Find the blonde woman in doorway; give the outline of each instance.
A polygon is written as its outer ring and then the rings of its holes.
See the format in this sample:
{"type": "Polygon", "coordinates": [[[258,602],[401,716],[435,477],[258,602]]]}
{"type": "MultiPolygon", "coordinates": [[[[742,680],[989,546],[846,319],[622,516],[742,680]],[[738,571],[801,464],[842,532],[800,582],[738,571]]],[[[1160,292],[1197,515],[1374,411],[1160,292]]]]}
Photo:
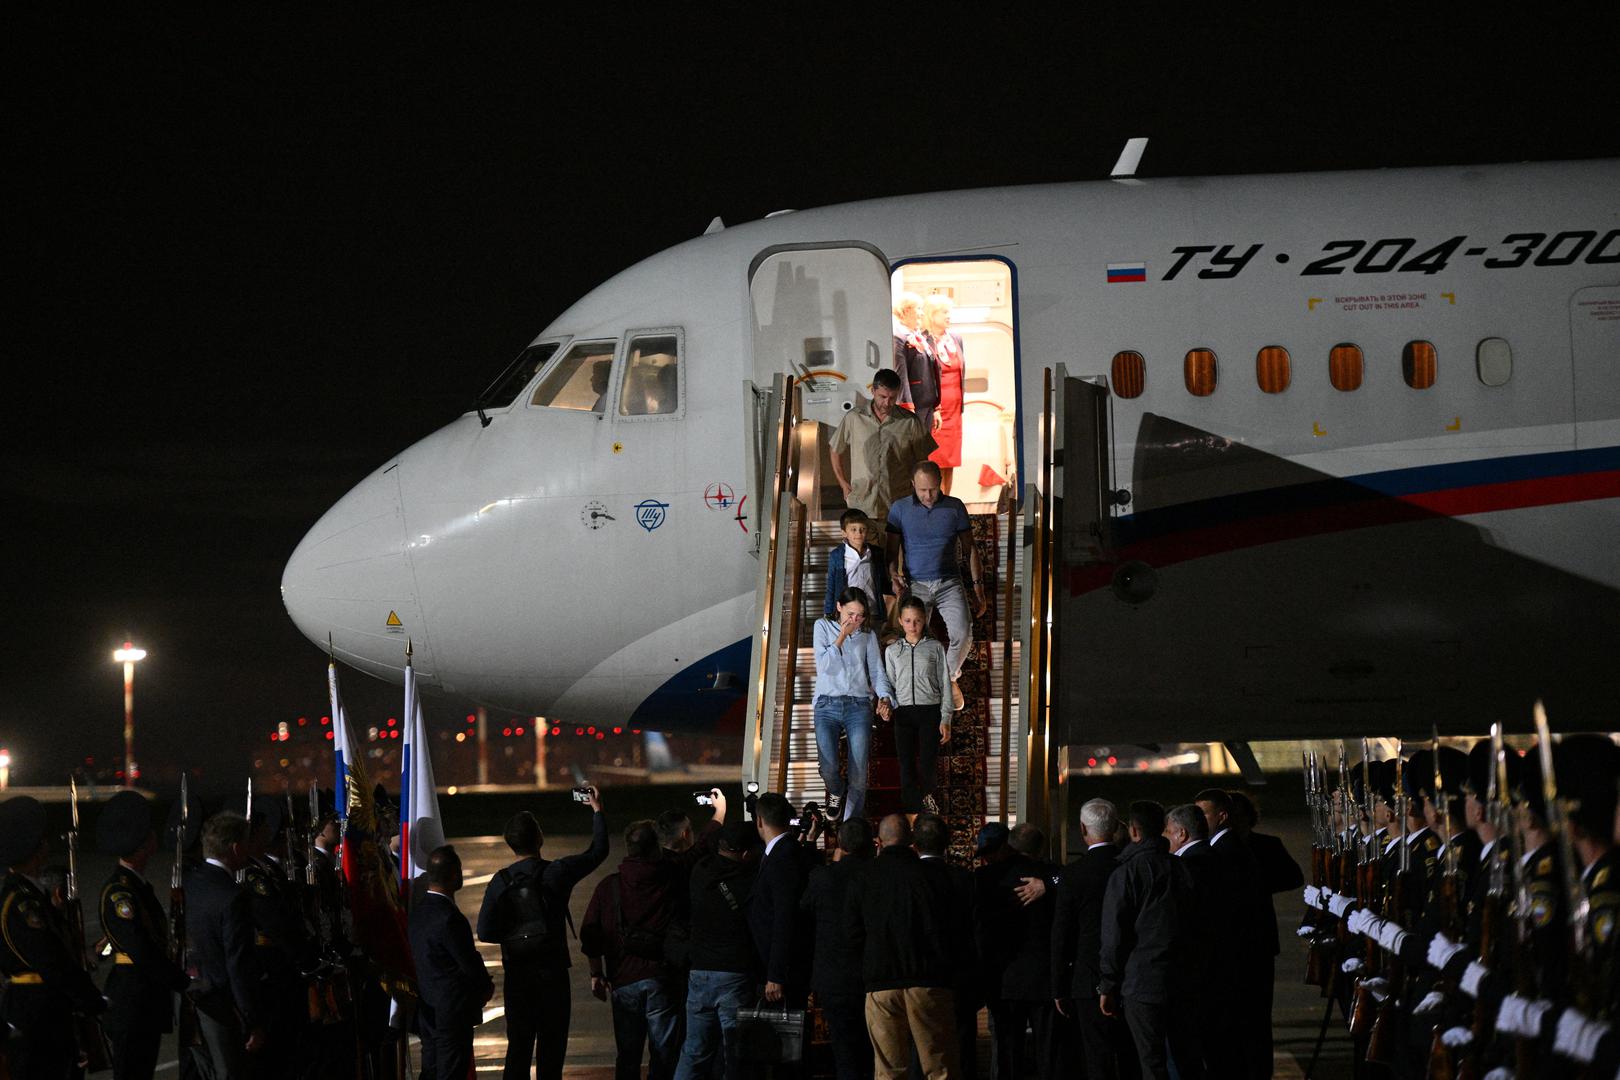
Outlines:
{"type": "Polygon", "coordinates": [[[927,297],[923,312],[924,327],[937,365],[939,384],[939,402],[935,416],[933,436],[938,448],[928,458],[941,468],[941,491],[950,494],[955,466],[960,466],[962,458],[963,388],[964,348],[961,338],[949,330],[954,303],[949,297],[937,294],[927,297]]]}

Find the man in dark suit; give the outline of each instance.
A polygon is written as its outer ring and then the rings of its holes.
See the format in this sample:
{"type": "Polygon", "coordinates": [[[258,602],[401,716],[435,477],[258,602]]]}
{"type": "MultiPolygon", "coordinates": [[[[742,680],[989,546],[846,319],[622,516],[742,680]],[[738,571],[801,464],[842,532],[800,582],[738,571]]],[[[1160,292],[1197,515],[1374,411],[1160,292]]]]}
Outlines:
{"type": "Polygon", "coordinates": [[[958,1075],[952,986],[956,965],[952,954],[953,901],[944,877],[926,869],[911,846],[912,832],[903,814],[892,814],[879,823],[881,851],[847,900],[846,913],[851,943],[860,951],[862,977],[866,992],[865,1014],[874,1049],[874,1072],[879,1080],[898,1080],[906,1075],[914,1042],[924,1077],[936,1080],[958,1075]]]}
{"type": "MultiPolygon", "coordinates": [[[[1205,1055],[1196,1011],[1200,993],[1209,989],[1192,983],[1190,966],[1199,936],[1210,931],[1196,924],[1193,886],[1183,861],[1169,854],[1164,836],[1166,813],[1158,803],[1142,800],[1131,803],[1129,814],[1130,843],[1121,853],[1118,867],[1109,879],[1104,895],[1099,963],[1099,1007],[1106,1016],[1123,1015],[1135,1043],[1142,1076],[1155,1080],[1168,1080],[1172,1060],[1177,1074],[1187,1080],[1203,1080],[1205,1055]]],[[[1226,986],[1219,986],[1215,996],[1226,992],[1226,986]]]]}
{"type": "Polygon", "coordinates": [[[572,889],[606,860],[610,846],[599,792],[592,786],[587,806],[592,810],[592,839],[586,851],[549,861],[539,855],[545,839],[537,819],[528,810],[515,814],[505,829],[505,841],[518,860],[499,872],[487,887],[477,921],[477,937],[486,943],[501,943],[507,1034],[504,1080],[528,1080],[533,1059],[539,1080],[560,1080],[566,1055],[571,1011],[570,959],[567,936],[569,901],[572,889]]]}
{"type": "Polygon", "coordinates": [[[427,888],[410,912],[409,935],[420,996],[423,1071],[441,1080],[459,1080],[471,1074],[474,1029],[481,1019],[483,1005],[493,996],[494,984],[475,945],[470,925],[453,900],[463,883],[461,861],[452,845],[444,845],[430,852],[425,874],[427,888]]]}
{"type": "Polygon", "coordinates": [[[875,857],[874,838],[870,822],[862,817],[844,821],[838,829],[838,848],[832,862],[811,869],[800,906],[814,921],[814,949],[810,984],[828,1024],[836,1071],[840,1080],[872,1077],[874,1064],[873,1051],[865,1020],[865,988],[861,972],[861,954],[852,947],[846,913],[848,898],[875,857]]]}
{"type": "Polygon", "coordinates": [[[1035,1075],[1050,1076],[1058,1066],[1059,1051],[1051,986],[1053,897],[1049,894],[1025,904],[1015,892],[1026,878],[1054,879],[1058,869],[1040,857],[1046,844],[1043,832],[1032,823],[1022,822],[1011,829],[1007,843],[1013,855],[1000,865],[1000,872],[982,898],[986,905],[981,920],[1000,927],[999,986],[992,988],[996,999],[991,1007],[996,1036],[997,1077],[1031,1075],[1023,1066],[1025,1027],[1033,1032],[1035,1075]]]}
{"type": "MultiPolygon", "coordinates": [[[[975,942],[976,898],[973,875],[968,869],[951,863],[947,856],[950,840],[949,826],[939,814],[920,813],[913,822],[913,844],[926,871],[944,877],[946,890],[951,897],[953,920],[951,934],[955,972],[953,982],[958,1058],[957,1076],[970,1080],[977,1078],[977,1018],[985,997],[979,985],[979,963],[975,942]]],[[[913,1075],[920,1075],[920,1064],[914,1061],[913,1075]]]]}
{"type": "Polygon", "coordinates": [[[187,873],[184,880],[187,901],[186,926],[189,958],[199,976],[192,992],[197,1007],[203,1045],[191,1049],[199,1058],[199,1072],[216,1080],[235,1080],[246,1075],[267,1045],[268,1006],[263,997],[261,972],[254,951],[254,932],[248,895],[236,882],[236,873],[246,865],[249,836],[248,820],[232,811],[221,811],[206,822],[202,836],[204,863],[187,873]]]}
{"type": "Polygon", "coordinates": [[[110,1006],[103,1023],[113,1049],[114,1080],[150,1079],[154,1074],[162,1035],[173,1029],[175,995],[188,987],[189,979],[171,957],[167,916],[143,870],[158,847],[148,802],[140,793],[127,789],[116,794],[104,805],[96,822],[96,845],[103,854],[115,856],[120,860],[101,890],[98,908],[102,927],[113,950],[113,965],[104,988],[110,1006]]]}
{"type": "Polygon", "coordinates": [[[748,924],[765,981],[762,996],[770,1004],[786,1003],[789,1008],[803,1008],[808,998],[809,968],[805,934],[798,933],[797,912],[807,879],[807,866],[791,821],[794,813],[788,800],[777,792],[760,795],[755,812],[756,825],[764,850],[748,916],[748,924]]]}
{"type": "Polygon", "coordinates": [[[1080,812],[1081,840],[1087,850],[1060,872],[1053,917],[1051,966],[1053,1003],[1060,1015],[1071,1023],[1078,1047],[1066,1056],[1085,1061],[1084,1075],[1090,1080],[1113,1080],[1122,1074],[1134,1075],[1134,1049],[1122,1022],[1103,1015],[1098,1005],[1099,964],[1102,904],[1108,881],[1118,866],[1119,847],[1112,841],[1119,827],[1118,808],[1105,799],[1092,799],[1083,805],[1080,812]]]}
{"type": "Polygon", "coordinates": [[[1207,1018],[1206,1030],[1226,1034],[1205,1048],[1213,1075],[1247,1077],[1257,1072],[1257,1054],[1250,1051],[1256,1042],[1270,1048],[1270,1008],[1275,952],[1275,917],[1269,894],[1263,891],[1256,859],[1233,825],[1232,803],[1226,791],[1211,788],[1198,792],[1194,802],[1204,814],[1210,834],[1209,845],[1215,857],[1220,896],[1225,902],[1216,912],[1200,914],[1200,925],[1216,937],[1215,970],[1226,974],[1233,992],[1213,998],[1214,1015],[1207,1018]]]}

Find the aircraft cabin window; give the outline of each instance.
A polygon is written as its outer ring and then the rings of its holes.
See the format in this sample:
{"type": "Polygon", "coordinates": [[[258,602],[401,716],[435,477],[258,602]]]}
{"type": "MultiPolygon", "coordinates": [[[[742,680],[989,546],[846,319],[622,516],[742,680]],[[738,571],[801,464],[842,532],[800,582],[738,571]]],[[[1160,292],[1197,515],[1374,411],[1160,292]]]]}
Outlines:
{"type": "Polygon", "coordinates": [[[1363,353],[1359,346],[1349,343],[1339,343],[1330,350],[1329,364],[1330,382],[1335,389],[1344,392],[1350,392],[1359,389],[1363,378],[1363,353]]]}
{"type": "Polygon", "coordinates": [[[1437,377],[1437,353],[1432,343],[1425,341],[1412,341],[1403,348],[1402,357],[1402,371],[1405,382],[1411,389],[1424,390],[1433,386],[1437,377]]]}
{"type": "Polygon", "coordinates": [[[1186,353],[1184,364],[1184,380],[1188,392],[1194,396],[1202,397],[1212,395],[1215,389],[1217,378],[1217,358],[1214,351],[1202,348],[1195,348],[1186,353]]]}
{"type": "Polygon", "coordinates": [[[527,385],[537,371],[544,366],[560,346],[556,341],[532,345],[523,351],[484,392],[477,401],[480,406],[486,408],[499,408],[509,406],[527,385]]]}
{"type": "Polygon", "coordinates": [[[1122,398],[1130,399],[1140,396],[1145,388],[1145,360],[1141,352],[1126,350],[1115,354],[1112,361],[1112,382],[1114,394],[1122,398]]]}
{"type": "Polygon", "coordinates": [[[1287,349],[1279,346],[1265,346],[1258,351],[1256,359],[1256,377],[1260,389],[1267,394],[1279,394],[1288,389],[1291,381],[1291,358],[1287,349]]]}
{"type": "Polygon", "coordinates": [[[604,409],[616,345],[615,341],[578,342],[547,372],[538,385],[531,400],[531,405],[601,413],[604,409]]]}
{"type": "Polygon", "coordinates": [[[1512,356],[1510,344],[1504,339],[1497,337],[1491,337],[1480,340],[1476,352],[1476,366],[1478,377],[1481,383],[1489,387],[1498,387],[1506,384],[1512,376],[1512,356]]]}
{"type": "Polygon", "coordinates": [[[674,334],[657,334],[632,337],[627,354],[628,358],[620,395],[619,412],[621,416],[671,415],[679,410],[678,340],[674,334]]]}

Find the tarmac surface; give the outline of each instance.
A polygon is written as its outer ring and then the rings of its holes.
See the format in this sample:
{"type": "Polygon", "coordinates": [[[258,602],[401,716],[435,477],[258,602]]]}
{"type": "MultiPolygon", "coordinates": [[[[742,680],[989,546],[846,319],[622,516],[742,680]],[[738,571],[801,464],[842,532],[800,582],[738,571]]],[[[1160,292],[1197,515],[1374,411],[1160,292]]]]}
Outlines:
{"type": "MultiPolygon", "coordinates": [[[[1304,911],[1298,891],[1275,896],[1283,949],[1277,963],[1273,1014],[1276,1078],[1304,1077],[1322,1022],[1324,1003],[1317,988],[1303,984],[1305,950],[1293,933],[1304,911]]],[[[576,947],[572,969],[573,1007],[566,1076],[584,1078],[612,1077],[613,1047],[610,1007],[590,996],[588,970],[576,947]]],[[[466,885],[457,897],[458,907],[475,923],[486,885],[494,874],[512,858],[498,836],[473,836],[452,839],[462,858],[466,885]]],[[[504,1059],[506,1035],[502,1002],[503,979],[498,945],[478,945],[496,983],[496,993],[474,1035],[477,1073],[499,1074],[504,1059]]],[[[1342,1023],[1334,1016],[1314,1076],[1325,1080],[1350,1077],[1350,1044],[1342,1023]]],[[[100,935],[94,900],[112,865],[109,859],[94,855],[83,857],[81,888],[88,901],[86,919],[91,940],[100,935]]],[[[1281,835],[1295,859],[1308,868],[1308,822],[1302,817],[1269,816],[1261,829],[1281,835]]],[[[575,889],[570,906],[577,926],[596,884],[615,869],[622,855],[622,840],[614,834],[608,861],[575,889]]],[[[586,848],[589,837],[547,835],[544,852],[554,858],[586,848]]],[[[148,873],[161,898],[169,879],[170,859],[159,853],[148,873]]],[[[172,1037],[166,1038],[159,1060],[158,1076],[174,1075],[178,1065],[172,1037]]],[[[980,1076],[988,1076],[989,1041],[984,1012],[980,1012],[980,1076]]],[[[412,1038],[412,1076],[419,1067],[412,1038]]],[[[105,964],[95,978],[105,981],[105,964]]]]}

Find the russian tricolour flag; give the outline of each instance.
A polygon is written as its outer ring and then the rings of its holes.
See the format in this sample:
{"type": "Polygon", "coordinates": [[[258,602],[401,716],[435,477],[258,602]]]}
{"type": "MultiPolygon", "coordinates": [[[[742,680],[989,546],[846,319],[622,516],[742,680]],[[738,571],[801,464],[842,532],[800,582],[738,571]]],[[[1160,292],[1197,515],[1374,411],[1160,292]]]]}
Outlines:
{"type": "Polygon", "coordinates": [[[1146,271],[1145,262],[1125,262],[1127,263],[1106,264],[1107,283],[1134,283],[1146,281],[1146,271]]]}
{"type": "Polygon", "coordinates": [[[401,762],[400,809],[400,881],[407,884],[415,877],[425,872],[429,854],[445,842],[439,809],[422,706],[417,690],[413,666],[408,654],[404,676],[405,710],[404,745],[401,762]]]}

